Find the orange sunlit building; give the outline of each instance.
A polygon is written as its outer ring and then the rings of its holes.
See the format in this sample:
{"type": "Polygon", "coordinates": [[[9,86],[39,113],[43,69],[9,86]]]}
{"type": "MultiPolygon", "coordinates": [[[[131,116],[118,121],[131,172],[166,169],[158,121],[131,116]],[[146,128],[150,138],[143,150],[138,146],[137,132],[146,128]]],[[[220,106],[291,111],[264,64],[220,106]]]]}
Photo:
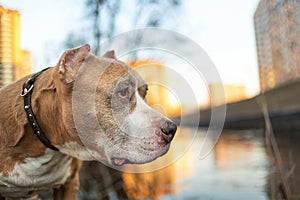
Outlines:
{"type": "Polygon", "coordinates": [[[209,90],[211,98],[211,105],[216,106],[226,103],[230,103],[246,99],[249,97],[247,93],[246,88],[244,85],[237,85],[227,84],[217,83],[213,83],[209,85],[209,90]],[[225,95],[225,96],[223,95],[224,93],[225,95]]]}
{"type": "Polygon", "coordinates": [[[16,80],[31,72],[32,71],[31,56],[30,51],[22,50],[20,46],[20,13],[16,10],[12,10],[4,7],[0,5],[0,87],[10,83],[14,80],[16,80]]]}

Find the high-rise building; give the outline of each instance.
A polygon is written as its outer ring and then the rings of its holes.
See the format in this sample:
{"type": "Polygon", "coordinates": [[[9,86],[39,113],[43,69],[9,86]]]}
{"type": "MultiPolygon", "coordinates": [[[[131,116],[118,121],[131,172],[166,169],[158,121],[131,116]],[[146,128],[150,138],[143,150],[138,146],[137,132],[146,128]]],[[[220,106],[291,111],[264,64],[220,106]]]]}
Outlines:
{"type": "Polygon", "coordinates": [[[300,0],[260,0],[254,16],[257,52],[261,92],[263,92],[296,78],[300,77],[300,4],[300,0]]]}
{"type": "Polygon", "coordinates": [[[20,14],[17,10],[13,10],[5,8],[0,5],[0,87],[1,87],[13,81],[18,79],[27,74],[30,73],[32,68],[31,63],[31,55],[29,51],[22,50],[20,46],[20,14]]]}

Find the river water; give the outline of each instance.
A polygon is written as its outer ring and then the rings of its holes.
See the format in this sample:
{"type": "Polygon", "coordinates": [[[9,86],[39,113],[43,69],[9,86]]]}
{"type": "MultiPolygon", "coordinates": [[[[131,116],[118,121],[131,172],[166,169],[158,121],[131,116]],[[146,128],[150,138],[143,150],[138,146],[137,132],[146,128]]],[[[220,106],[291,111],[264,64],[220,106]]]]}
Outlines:
{"type": "MultiPolygon", "coordinates": [[[[204,140],[205,136],[205,131],[199,130],[197,135],[193,136],[195,131],[188,128],[181,128],[178,135],[175,139],[169,153],[165,156],[170,157],[180,156],[180,158],[168,167],[161,170],[162,173],[156,172],[152,172],[153,176],[157,175],[158,182],[164,182],[161,184],[153,184],[152,186],[158,186],[161,193],[153,194],[148,193],[147,196],[158,197],[162,199],[248,199],[267,199],[266,184],[266,179],[268,175],[268,161],[264,145],[263,135],[261,131],[227,131],[223,132],[212,152],[211,152],[203,159],[199,159],[199,155],[203,141],[213,144],[213,139],[208,136],[206,141],[204,140]],[[182,155],[175,153],[187,150],[182,155]]],[[[133,194],[129,197],[136,198],[143,198],[142,194],[133,194]]],[[[144,180],[153,180],[153,177],[149,178],[148,177],[144,180]]],[[[134,190],[134,188],[127,188],[127,191],[134,190]]]]}
{"type": "MultiPolygon", "coordinates": [[[[201,199],[231,200],[234,199],[253,200],[277,198],[280,192],[277,191],[281,182],[279,174],[281,173],[289,174],[286,181],[290,182],[293,180],[295,183],[289,186],[290,192],[297,192],[299,180],[295,173],[299,175],[299,171],[297,165],[297,160],[292,158],[288,161],[285,159],[290,156],[281,155],[283,163],[292,161],[295,165],[290,165],[295,168],[292,172],[289,167],[283,166],[284,172],[280,171],[272,154],[266,147],[263,130],[243,130],[235,131],[227,130],[223,131],[217,143],[211,152],[203,159],[199,159],[199,153],[204,142],[213,145],[215,140],[206,134],[205,130],[193,128],[188,128],[180,127],[169,152],[158,160],[147,165],[153,168],[161,167],[160,170],[151,171],[147,173],[125,173],[107,168],[101,167],[96,163],[85,163],[81,172],[81,187],[78,199],[101,199],[105,198],[112,199],[201,199]]],[[[299,149],[297,144],[291,150],[287,150],[291,145],[284,147],[293,157],[294,149],[299,149]]],[[[134,166],[143,170],[145,166],[134,166]]]]}

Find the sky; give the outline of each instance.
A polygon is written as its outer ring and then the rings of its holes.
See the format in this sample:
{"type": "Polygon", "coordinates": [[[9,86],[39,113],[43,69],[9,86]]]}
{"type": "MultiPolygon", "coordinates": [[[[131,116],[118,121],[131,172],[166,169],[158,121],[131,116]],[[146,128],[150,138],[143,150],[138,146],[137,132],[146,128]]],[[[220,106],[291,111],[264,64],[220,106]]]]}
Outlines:
{"type": "MultiPolygon", "coordinates": [[[[241,84],[246,85],[249,95],[254,95],[259,92],[258,71],[256,52],[253,16],[259,0],[249,0],[245,1],[235,0],[188,0],[183,2],[178,14],[174,12],[173,16],[176,23],[172,25],[172,29],[188,37],[193,40],[203,48],[214,63],[219,72],[224,83],[231,84],[241,84]]],[[[47,0],[0,0],[0,4],[7,8],[16,9],[21,13],[21,44],[22,48],[30,50],[33,56],[34,72],[50,65],[55,65],[62,52],[61,45],[67,34],[72,31],[76,31],[84,23],[83,0],[63,0],[59,1],[47,0]]],[[[127,27],[125,20],[121,26],[117,28],[117,34],[123,31],[129,31],[131,27],[127,27]]]]}

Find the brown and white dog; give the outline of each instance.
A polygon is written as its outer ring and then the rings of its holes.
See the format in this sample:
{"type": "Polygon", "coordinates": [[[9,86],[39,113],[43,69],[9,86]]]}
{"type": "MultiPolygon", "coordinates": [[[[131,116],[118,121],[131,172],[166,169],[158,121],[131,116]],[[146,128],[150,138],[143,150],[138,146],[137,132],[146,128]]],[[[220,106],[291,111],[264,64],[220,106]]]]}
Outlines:
{"type": "MultiPolygon", "coordinates": [[[[166,153],[168,149],[176,131],[176,125],[168,119],[150,108],[145,102],[145,98],[147,90],[147,85],[131,67],[115,59],[114,52],[108,52],[102,57],[97,57],[90,53],[90,45],[85,45],[78,48],[65,51],[56,66],[46,70],[37,77],[31,96],[31,106],[40,127],[50,142],[58,151],[46,147],[34,133],[25,112],[23,98],[19,95],[23,84],[30,76],[25,77],[0,89],[0,106],[1,110],[0,121],[0,198],[30,198],[54,188],[54,199],[76,199],[76,195],[79,185],[78,172],[81,165],[81,160],[94,160],[99,157],[108,164],[118,166],[128,163],[136,164],[149,162],[166,153]],[[94,96],[96,116],[102,131],[96,142],[99,146],[93,147],[93,145],[87,146],[82,141],[75,124],[72,108],[72,95],[76,78],[83,66],[88,66],[94,69],[105,69],[98,80],[94,96]],[[105,140],[110,140],[110,145],[100,140],[104,133],[105,140]],[[110,63],[107,67],[103,63],[110,63]]],[[[88,93],[90,89],[90,80],[85,80],[78,86],[88,93]]],[[[89,121],[87,116],[83,120],[89,121]]]]}

